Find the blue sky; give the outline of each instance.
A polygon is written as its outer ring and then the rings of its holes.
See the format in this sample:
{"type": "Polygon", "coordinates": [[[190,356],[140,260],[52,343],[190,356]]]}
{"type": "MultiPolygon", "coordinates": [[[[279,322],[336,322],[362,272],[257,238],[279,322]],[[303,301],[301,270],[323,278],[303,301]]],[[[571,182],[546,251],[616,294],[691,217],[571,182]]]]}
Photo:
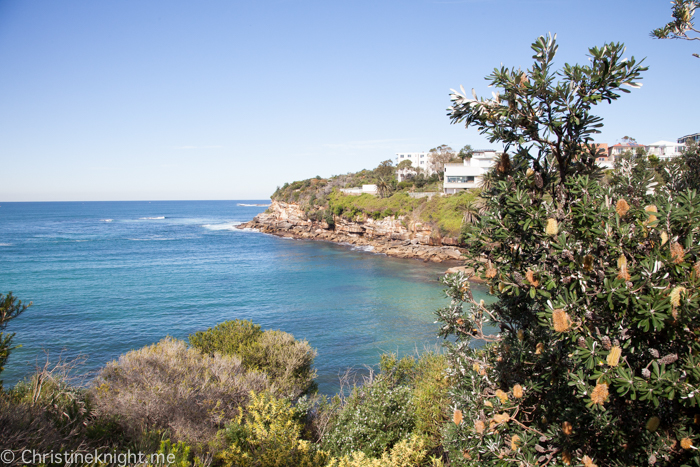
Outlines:
{"type": "Polygon", "coordinates": [[[285,182],[370,168],[400,151],[423,151],[439,145],[494,147],[474,130],[451,124],[446,116],[450,88],[476,88],[478,95],[491,94],[484,79],[498,65],[530,67],[530,43],[540,35],[557,32],[560,47],[557,64],[585,62],[588,47],[615,41],[625,42],[629,56],[646,57],[643,87],[613,103],[598,106],[595,113],[604,117],[605,126],[597,141],[614,143],[627,134],[646,144],[700,131],[699,59],[690,56],[700,50],[697,42],[651,40],[648,32],[670,20],[670,3],[664,0],[566,0],[248,1],[106,0],[96,1],[0,0],[0,159],[4,176],[0,189],[0,201],[208,199],[264,199],[285,182]]]}

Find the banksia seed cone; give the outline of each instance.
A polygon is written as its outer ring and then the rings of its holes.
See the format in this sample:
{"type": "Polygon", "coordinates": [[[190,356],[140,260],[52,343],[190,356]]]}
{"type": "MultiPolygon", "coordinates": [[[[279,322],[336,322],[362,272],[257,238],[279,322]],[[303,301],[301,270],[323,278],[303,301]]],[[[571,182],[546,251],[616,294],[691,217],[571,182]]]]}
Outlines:
{"type": "Polygon", "coordinates": [[[560,309],[555,309],[553,312],[552,317],[554,328],[556,332],[567,332],[570,328],[570,320],[568,314],[564,310],[560,309]]]}
{"type": "Polygon", "coordinates": [[[538,287],[539,283],[537,276],[533,271],[528,269],[526,273],[526,278],[530,284],[534,287],[538,287]]]}
{"type": "Polygon", "coordinates": [[[683,248],[679,243],[675,242],[670,247],[672,259],[674,263],[679,264],[683,262],[684,257],[685,253],[683,248]]]}
{"type": "Polygon", "coordinates": [[[670,301],[673,307],[675,308],[680,306],[681,297],[681,293],[685,292],[686,291],[685,287],[679,286],[673,289],[670,295],[670,301]]]}
{"type": "Polygon", "coordinates": [[[655,432],[658,428],[660,424],[660,420],[658,417],[654,416],[649,419],[646,424],[646,429],[651,432],[655,432]]]}
{"type": "Polygon", "coordinates": [[[668,365],[669,364],[676,362],[678,359],[678,355],[674,353],[667,355],[661,359],[660,358],[659,363],[668,365]]]}
{"type": "Polygon", "coordinates": [[[513,274],[513,278],[517,285],[519,286],[523,286],[523,279],[520,273],[516,272],[514,273],[513,274]]]}
{"type": "Polygon", "coordinates": [[[562,432],[565,434],[563,435],[569,436],[572,434],[573,428],[571,423],[567,421],[566,421],[562,423],[562,432]]]}
{"type": "Polygon", "coordinates": [[[618,365],[621,354],[621,348],[618,346],[614,346],[610,351],[606,359],[608,366],[613,367],[617,366],[618,365]]]}
{"type": "Polygon", "coordinates": [[[556,219],[552,218],[547,219],[547,224],[545,229],[545,233],[548,235],[554,236],[558,234],[559,230],[558,229],[558,225],[556,219]]]}
{"type": "Polygon", "coordinates": [[[608,336],[604,336],[601,340],[602,345],[605,350],[610,350],[611,348],[611,342],[608,336]]]}
{"type": "Polygon", "coordinates": [[[512,392],[514,397],[518,399],[523,397],[523,390],[521,385],[517,384],[513,386],[512,392]]]}
{"type": "Polygon", "coordinates": [[[582,347],[586,347],[586,343],[585,339],[581,336],[580,336],[577,341],[578,346],[582,347]]]}
{"type": "Polygon", "coordinates": [[[535,174],[535,184],[538,189],[542,189],[543,187],[543,179],[540,173],[539,172],[535,174]]]}
{"type": "Polygon", "coordinates": [[[661,233],[661,243],[662,247],[664,245],[668,242],[668,235],[665,231],[661,233]]]}
{"type": "Polygon", "coordinates": [[[603,405],[607,400],[609,395],[608,388],[608,384],[604,383],[598,383],[595,387],[591,394],[591,401],[595,404],[603,405]]]}
{"type": "Polygon", "coordinates": [[[680,444],[683,449],[688,450],[692,448],[693,447],[692,440],[689,438],[683,438],[680,444]]]}
{"type": "Polygon", "coordinates": [[[456,425],[460,425],[463,419],[463,414],[461,410],[455,408],[453,416],[453,420],[456,425]]]}
{"type": "Polygon", "coordinates": [[[624,217],[630,209],[629,204],[623,199],[619,199],[616,205],[616,210],[617,214],[621,217],[624,217]]]}

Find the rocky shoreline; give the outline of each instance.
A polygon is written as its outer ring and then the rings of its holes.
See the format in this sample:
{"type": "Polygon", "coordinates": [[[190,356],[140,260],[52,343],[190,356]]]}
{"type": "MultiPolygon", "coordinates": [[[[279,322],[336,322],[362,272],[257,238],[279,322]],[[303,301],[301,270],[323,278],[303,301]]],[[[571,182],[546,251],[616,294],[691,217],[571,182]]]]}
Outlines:
{"type": "Polygon", "coordinates": [[[252,229],[282,237],[327,241],[362,246],[371,246],[373,252],[385,254],[392,257],[421,259],[426,262],[460,262],[464,252],[457,239],[448,237],[438,237],[430,226],[409,222],[402,216],[396,219],[392,216],[377,220],[370,217],[352,222],[334,215],[333,226],[324,221],[317,221],[309,219],[304,211],[296,204],[273,201],[268,211],[260,214],[250,221],[239,225],[239,229],[252,229]]]}

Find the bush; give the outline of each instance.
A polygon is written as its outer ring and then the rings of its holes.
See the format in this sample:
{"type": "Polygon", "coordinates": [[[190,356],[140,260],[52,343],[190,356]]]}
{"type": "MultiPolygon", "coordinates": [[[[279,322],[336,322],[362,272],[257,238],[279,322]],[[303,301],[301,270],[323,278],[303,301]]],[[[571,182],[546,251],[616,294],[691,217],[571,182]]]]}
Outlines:
{"type": "Polygon", "coordinates": [[[93,382],[92,394],[97,415],[112,420],[133,439],[139,439],[151,431],[163,431],[169,433],[174,440],[196,444],[208,442],[224,424],[239,413],[239,409],[246,404],[251,390],[260,391],[269,386],[266,377],[262,374],[245,370],[238,358],[216,354],[209,356],[195,349],[188,349],[184,342],[170,338],[166,338],[158,343],[123,355],[116,361],[108,363],[93,382]]]}
{"type": "Polygon", "coordinates": [[[222,323],[213,328],[189,336],[189,342],[193,347],[211,355],[217,352],[238,357],[246,369],[263,372],[267,374],[275,392],[293,399],[313,391],[317,388],[314,380],[316,373],[312,366],[316,353],[306,341],[296,341],[290,333],[268,330],[263,332],[259,326],[244,320],[236,320],[222,323]]]}
{"type": "MultiPolygon", "coordinates": [[[[362,451],[354,452],[350,455],[332,459],[327,467],[414,467],[427,464],[428,459],[426,445],[426,441],[419,436],[413,436],[409,439],[400,441],[390,450],[385,452],[378,458],[373,458],[369,457],[362,451]]],[[[436,467],[440,467],[444,464],[438,459],[432,458],[429,465],[436,467]]]]}
{"type": "Polygon", "coordinates": [[[277,399],[269,393],[251,394],[250,403],[245,412],[241,411],[237,417],[218,435],[227,447],[216,457],[224,466],[243,467],[319,467],[326,465],[329,456],[325,453],[316,450],[313,444],[301,438],[302,425],[300,420],[303,415],[295,410],[287,400],[277,399]]]}
{"type": "Polygon", "coordinates": [[[476,101],[454,93],[453,119],[476,125],[493,137],[515,147],[513,155],[506,153],[496,167],[492,188],[485,195],[489,208],[469,235],[469,264],[484,280],[499,300],[490,306],[474,300],[465,274],[445,278],[452,305],[438,312],[443,335],[457,338],[448,356],[456,383],[452,389],[453,421],[444,438],[452,465],[486,465],[700,465],[697,430],[700,377],[700,295],[700,246],[696,240],[700,227],[700,199],[695,191],[678,192],[653,185],[651,174],[640,171],[629,161],[619,167],[612,186],[603,186],[590,136],[600,124],[600,118],[588,114],[593,103],[617,99],[621,84],[634,85],[642,69],[634,59],[622,60],[623,44],[590,49],[590,66],[564,66],[562,82],[556,84],[551,66],[557,48],[553,39],[540,38],[533,45],[536,63],[530,70],[495,69],[491,84],[504,91],[493,100],[476,101]],[[474,335],[489,342],[483,350],[472,350],[468,345],[474,335]],[[499,334],[488,331],[494,325],[499,334]]]}

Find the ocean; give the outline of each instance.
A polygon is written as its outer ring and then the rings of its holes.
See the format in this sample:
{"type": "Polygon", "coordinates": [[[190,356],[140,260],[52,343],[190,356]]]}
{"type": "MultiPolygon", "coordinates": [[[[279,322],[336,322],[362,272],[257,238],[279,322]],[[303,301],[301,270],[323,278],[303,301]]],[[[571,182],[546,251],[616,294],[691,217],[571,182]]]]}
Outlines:
{"type": "MultiPolygon", "coordinates": [[[[190,334],[231,319],[249,319],[267,329],[280,329],[308,342],[319,352],[315,362],[320,392],[333,395],[339,388],[339,377],[348,369],[361,370],[378,363],[381,353],[394,352],[408,356],[439,345],[434,310],[449,304],[437,279],[448,266],[387,257],[347,245],[301,240],[292,240],[234,228],[267,208],[251,204],[269,204],[269,200],[249,201],[187,201],[0,203],[0,293],[10,292],[33,306],[7,326],[21,348],[14,350],[1,377],[7,387],[30,374],[47,360],[87,358],[76,370],[87,382],[105,363],[130,350],[154,343],[167,336],[184,339],[190,334]]],[[[485,291],[477,288],[476,294],[486,298],[485,291]]]]}

